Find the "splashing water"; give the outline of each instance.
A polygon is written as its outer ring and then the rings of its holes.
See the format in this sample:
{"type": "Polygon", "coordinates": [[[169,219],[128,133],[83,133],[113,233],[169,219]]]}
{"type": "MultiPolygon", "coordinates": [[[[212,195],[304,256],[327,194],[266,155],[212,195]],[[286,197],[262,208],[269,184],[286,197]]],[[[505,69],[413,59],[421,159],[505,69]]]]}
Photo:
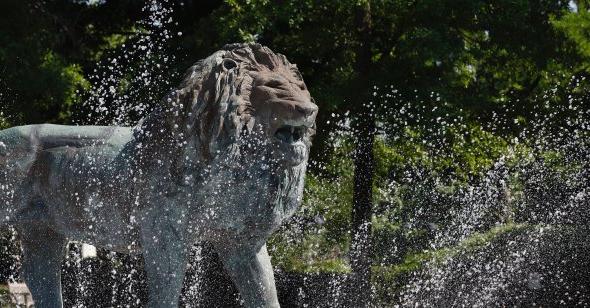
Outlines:
{"type": "MultiPolygon", "coordinates": [[[[374,112],[379,128],[377,143],[377,169],[387,166],[385,174],[377,175],[373,221],[373,287],[376,307],[535,306],[590,306],[590,276],[587,271],[590,261],[585,252],[590,248],[588,238],[590,191],[589,144],[590,111],[582,95],[569,98],[566,104],[555,103],[551,92],[541,98],[546,101],[535,108],[525,126],[510,117],[512,107],[508,103],[503,112],[493,112],[487,124],[474,128],[465,116],[448,112],[443,98],[436,93],[406,97],[392,87],[380,91],[375,97],[389,107],[397,101],[398,107],[374,112]],[[448,160],[473,171],[466,174],[460,170],[440,168],[448,160]],[[473,161],[478,156],[486,156],[485,160],[473,161]]],[[[287,256],[277,261],[292,265],[295,258],[308,272],[329,262],[345,261],[342,268],[331,267],[330,272],[347,273],[347,247],[332,243],[347,236],[334,221],[341,220],[351,203],[352,175],[351,149],[354,143],[353,115],[332,115],[329,141],[335,161],[310,161],[314,171],[302,210],[281,232],[280,240],[302,251],[301,257],[287,256]]],[[[333,307],[346,307],[347,292],[355,292],[346,288],[347,274],[336,274],[319,292],[316,285],[302,288],[298,298],[302,302],[333,307]]],[[[285,251],[283,244],[276,248],[285,251]]]]}
{"type": "Polygon", "coordinates": [[[434,234],[431,248],[439,254],[432,253],[421,271],[412,277],[401,293],[400,306],[471,306],[475,307],[502,306],[590,306],[590,291],[588,287],[588,276],[583,269],[587,268],[589,261],[584,252],[588,249],[587,228],[589,219],[588,210],[588,159],[590,152],[588,145],[588,110],[580,108],[571,119],[566,120],[567,124],[550,132],[548,123],[564,115],[557,112],[535,120],[531,129],[524,132],[508,146],[508,152],[497,160],[480,182],[460,189],[452,198],[456,205],[450,212],[451,221],[446,227],[434,234]]]}
{"type": "Polygon", "coordinates": [[[171,48],[169,43],[175,34],[171,30],[174,25],[172,17],[172,6],[166,1],[148,1],[141,11],[148,16],[136,23],[136,33],[129,37],[94,69],[94,74],[88,78],[92,85],[89,91],[89,98],[83,102],[83,116],[78,118],[79,124],[97,124],[131,126],[136,124],[137,120],[148,113],[162,97],[167,92],[174,86],[172,82],[178,77],[172,70],[172,65],[175,61],[174,53],[168,52],[171,48]]]}
{"type": "MultiPolygon", "coordinates": [[[[503,149],[491,154],[492,161],[478,162],[477,172],[461,176],[452,170],[431,170],[427,164],[440,158],[458,159],[452,147],[469,148],[472,140],[487,138],[513,124],[514,119],[495,113],[488,127],[480,131],[470,126],[464,116],[447,113],[444,100],[434,92],[425,99],[418,96],[404,99],[393,87],[382,91],[381,101],[408,101],[375,116],[379,125],[378,141],[394,149],[422,143],[397,155],[417,155],[404,166],[390,165],[389,174],[378,185],[374,217],[375,253],[374,288],[379,306],[517,306],[590,305],[588,242],[589,203],[590,111],[579,98],[569,98],[568,104],[552,105],[550,92],[545,106],[552,111],[539,110],[536,118],[514,138],[505,142],[503,149]]],[[[169,74],[174,58],[167,53],[167,44],[173,35],[171,13],[165,2],[150,1],[143,10],[149,17],[137,24],[137,34],[121,45],[121,49],[105,59],[89,78],[92,86],[77,124],[102,124],[130,126],[154,107],[164,92],[173,86],[169,74]]],[[[290,245],[310,244],[304,256],[310,262],[318,258],[346,259],[346,247],[320,247],[324,242],[347,236],[340,226],[330,224],[349,209],[317,208],[326,204],[343,205],[350,190],[350,166],[317,161],[311,163],[318,172],[332,177],[333,191],[308,191],[305,207],[281,232],[282,240],[290,245]]],[[[100,258],[93,261],[82,258],[79,244],[72,244],[66,261],[68,270],[64,277],[65,290],[76,293],[65,297],[76,299],[68,306],[87,307],[95,285],[108,285],[112,291],[106,305],[135,307],[145,303],[145,281],[140,257],[100,252],[100,258]],[[98,276],[105,268],[109,268],[107,276],[98,276]]],[[[344,307],[347,290],[340,271],[319,282],[311,276],[302,278],[297,299],[302,303],[322,303],[334,307],[344,307]],[[327,286],[319,287],[327,280],[327,286]]],[[[201,307],[199,292],[203,284],[201,246],[194,246],[188,288],[183,293],[182,301],[186,307],[201,307]]],[[[329,139],[337,156],[349,150],[355,133],[351,127],[352,115],[334,115],[335,129],[331,130],[329,139]]]]}
{"type": "MultiPolygon", "coordinates": [[[[136,124],[137,120],[148,114],[171,88],[178,76],[172,67],[176,60],[173,53],[169,52],[171,38],[182,33],[171,32],[175,24],[172,18],[173,10],[172,5],[167,1],[147,1],[142,10],[146,17],[137,22],[135,33],[103,60],[88,79],[92,85],[90,90],[88,99],[83,102],[83,116],[78,117],[78,124],[132,126],[136,124]]],[[[79,249],[73,249],[67,261],[69,268],[74,270],[69,283],[75,283],[75,295],[65,298],[76,298],[76,303],[71,305],[75,307],[86,307],[90,305],[80,299],[93,299],[92,288],[110,281],[111,297],[103,304],[110,305],[132,307],[144,305],[147,300],[145,275],[142,256],[138,255],[130,255],[104,251],[97,259],[85,261],[80,257],[79,249]],[[108,277],[97,277],[96,272],[102,273],[108,271],[108,277]]],[[[201,246],[192,246],[189,268],[191,274],[187,275],[185,284],[191,287],[184,291],[181,301],[185,303],[185,307],[192,307],[190,303],[199,303],[201,298],[199,290],[202,283],[201,272],[201,246]]],[[[105,294],[100,290],[93,290],[99,294],[105,294]]]]}

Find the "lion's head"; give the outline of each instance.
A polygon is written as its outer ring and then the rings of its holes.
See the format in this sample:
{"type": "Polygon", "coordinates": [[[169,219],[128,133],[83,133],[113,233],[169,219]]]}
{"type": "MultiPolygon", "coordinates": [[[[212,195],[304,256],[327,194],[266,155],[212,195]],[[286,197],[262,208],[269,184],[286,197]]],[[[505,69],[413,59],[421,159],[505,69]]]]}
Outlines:
{"type": "Polygon", "coordinates": [[[306,161],[311,143],[311,138],[315,131],[315,120],[318,110],[296,66],[292,64],[281,54],[276,54],[269,49],[258,44],[230,44],[189,68],[179,88],[173,91],[166,97],[163,105],[167,106],[149,116],[140,128],[149,135],[150,139],[172,139],[171,148],[184,144],[193,143],[198,152],[195,160],[210,161],[226,152],[231,158],[244,151],[259,152],[267,151],[276,161],[289,166],[300,165],[306,161]]]}
{"type": "Polygon", "coordinates": [[[171,92],[165,99],[165,108],[153,113],[141,126],[151,139],[169,139],[174,141],[167,150],[192,142],[197,149],[197,160],[209,161],[226,152],[269,150],[275,160],[290,166],[296,166],[306,161],[311,143],[311,137],[315,131],[315,119],[318,109],[310,95],[296,66],[290,63],[283,55],[274,53],[269,49],[258,44],[232,44],[193,65],[187,72],[179,88],[171,92]]]}

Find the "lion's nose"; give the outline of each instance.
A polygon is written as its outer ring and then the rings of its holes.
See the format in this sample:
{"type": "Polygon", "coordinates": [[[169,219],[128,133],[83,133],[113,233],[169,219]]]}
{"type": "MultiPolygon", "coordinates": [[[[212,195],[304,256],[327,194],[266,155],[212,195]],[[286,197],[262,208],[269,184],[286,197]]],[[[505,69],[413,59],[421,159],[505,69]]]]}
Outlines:
{"type": "Polygon", "coordinates": [[[315,104],[311,103],[306,103],[302,105],[297,105],[295,106],[295,110],[303,115],[303,116],[308,117],[309,117],[317,113],[318,109],[318,108],[315,104]]]}

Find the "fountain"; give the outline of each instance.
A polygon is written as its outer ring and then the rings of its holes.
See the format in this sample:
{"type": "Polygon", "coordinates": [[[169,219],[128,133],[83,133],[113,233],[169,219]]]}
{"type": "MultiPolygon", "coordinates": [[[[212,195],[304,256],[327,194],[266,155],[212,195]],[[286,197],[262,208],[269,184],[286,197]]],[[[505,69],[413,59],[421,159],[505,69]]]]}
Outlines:
{"type": "MultiPolygon", "coordinates": [[[[563,87],[557,84],[555,89],[538,98],[539,103],[528,122],[509,116],[519,102],[508,102],[479,126],[471,125],[475,119],[454,113],[441,95],[406,89],[404,94],[393,87],[375,88],[373,99],[378,130],[375,149],[377,162],[373,224],[372,281],[374,307],[447,306],[590,306],[588,242],[588,203],[590,111],[582,96],[574,96],[564,104],[554,104],[553,98],[563,87]],[[376,102],[396,103],[396,108],[381,110],[376,102]]],[[[348,220],[352,201],[352,150],[355,134],[351,125],[355,115],[334,113],[329,119],[328,144],[325,155],[311,159],[302,207],[269,241],[268,250],[274,264],[278,298],[284,307],[347,307],[348,296],[356,290],[347,285],[350,273],[348,220]]],[[[128,126],[157,109],[158,95],[173,88],[170,77],[175,59],[168,55],[169,39],[180,34],[172,30],[171,11],[159,1],[149,1],[144,10],[148,17],[142,21],[137,34],[123,44],[120,50],[98,64],[102,68],[88,78],[92,86],[75,121],[80,125],[94,124],[128,126]],[[128,71],[130,62],[141,71],[128,71]]],[[[64,300],[66,307],[113,306],[140,307],[146,305],[149,297],[143,257],[98,248],[94,257],[79,241],[68,244],[62,275],[64,300]]],[[[179,301],[182,307],[242,307],[244,302],[214,253],[214,245],[191,245],[187,272],[179,301]]],[[[16,281],[21,262],[14,232],[1,246],[0,259],[11,266],[0,267],[0,276],[13,275],[16,281]]],[[[588,82],[577,78],[572,84],[588,82]]]]}
{"type": "Polygon", "coordinates": [[[159,105],[133,128],[114,126],[82,126],[34,125],[14,127],[0,132],[0,153],[3,157],[1,196],[3,224],[17,225],[23,249],[22,265],[24,278],[38,306],[57,307],[62,306],[60,274],[65,245],[69,239],[92,243],[116,251],[142,254],[147,277],[150,307],[177,306],[190,248],[195,241],[207,241],[215,247],[246,304],[252,307],[278,307],[273,273],[265,241],[298,207],[302,199],[303,182],[317,111],[296,67],[290,64],[285,57],[257,44],[232,44],[197,63],[188,70],[180,87],[170,92],[159,105]]]}

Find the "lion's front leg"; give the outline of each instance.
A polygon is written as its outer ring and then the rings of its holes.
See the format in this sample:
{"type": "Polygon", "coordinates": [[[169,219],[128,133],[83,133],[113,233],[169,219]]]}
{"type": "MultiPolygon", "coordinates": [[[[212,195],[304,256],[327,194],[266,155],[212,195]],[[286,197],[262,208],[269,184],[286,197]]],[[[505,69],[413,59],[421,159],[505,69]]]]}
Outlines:
{"type": "Polygon", "coordinates": [[[187,262],[188,250],[188,237],[186,231],[186,222],[181,211],[165,209],[161,211],[155,209],[148,217],[147,221],[141,229],[142,247],[146,273],[147,272],[149,297],[148,307],[152,308],[177,307],[182,286],[187,262]]]}
{"type": "Polygon", "coordinates": [[[218,254],[245,302],[246,307],[253,308],[276,308],[280,307],[277,296],[273,271],[266,245],[263,245],[257,249],[237,245],[230,247],[217,247],[218,254]]]}

